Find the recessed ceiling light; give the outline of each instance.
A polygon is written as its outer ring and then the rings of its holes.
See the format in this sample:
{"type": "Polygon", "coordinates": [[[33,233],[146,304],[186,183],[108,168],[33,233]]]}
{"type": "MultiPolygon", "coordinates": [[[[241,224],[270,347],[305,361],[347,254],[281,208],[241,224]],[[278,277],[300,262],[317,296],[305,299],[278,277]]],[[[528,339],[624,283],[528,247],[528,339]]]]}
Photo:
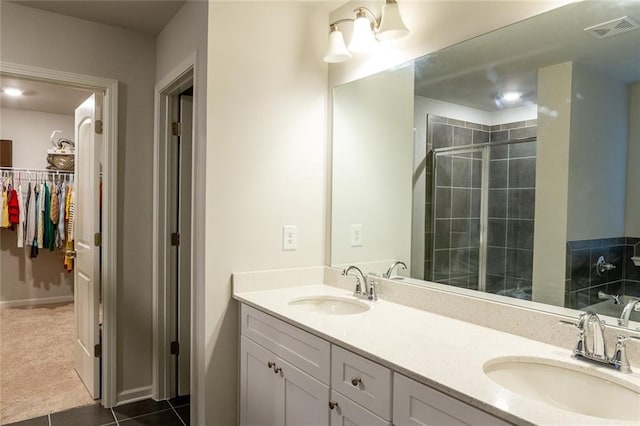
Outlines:
{"type": "Polygon", "coordinates": [[[10,96],[16,97],[21,96],[23,95],[23,91],[19,89],[15,88],[4,88],[3,91],[6,94],[10,96]]]}
{"type": "Polygon", "coordinates": [[[509,102],[512,102],[520,99],[522,95],[522,93],[518,92],[506,92],[501,95],[502,100],[509,102]]]}

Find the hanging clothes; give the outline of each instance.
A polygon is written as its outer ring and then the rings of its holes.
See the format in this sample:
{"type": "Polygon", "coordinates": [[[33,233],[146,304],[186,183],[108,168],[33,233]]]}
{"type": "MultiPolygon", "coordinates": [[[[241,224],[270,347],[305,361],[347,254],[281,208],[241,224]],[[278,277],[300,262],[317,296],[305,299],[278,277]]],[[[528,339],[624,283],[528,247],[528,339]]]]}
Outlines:
{"type": "Polygon", "coordinates": [[[64,248],[64,242],[66,238],[65,233],[65,219],[66,197],[66,184],[62,184],[59,188],[59,197],[58,195],[59,203],[59,208],[57,232],[57,242],[56,244],[58,248],[64,248]]]}
{"type": "Polygon", "coordinates": [[[67,229],[66,248],[63,263],[64,267],[68,272],[72,272],[74,267],[74,262],[73,258],[66,255],[67,252],[72,252],[74,249],[74,232],[75,206],[75,190],[70,184],[67,188],[67,196],[66,201],[65,216],[67,223],[66,227],[67,229]]]}
{"type": "Polygon", "coordinates": [[[19,205],[17,192],[15,189],[11,189],[8,193],[8,217],[11,229],[15,229],[15,227],[19,222],[19,205]]]}
{"type": "Polygon", "coordinates": [[[1,220],[1,224],[0,226],[3,228],[9,228],[10,226],[9,218],[7,189],[3,189],[2,194],[2,205],[1,220]]]}
{"type": "Polygon", "coordinates": [[[22,191],[22,187],[21,182],[18,186],[18,190],[17,194],[18,198],[19,216],[19,222],[17,226],[17,247],[20,248],[24,247],[24,236],[25,214],[25,206],[23,200],[22,191]]]}
{"type": "Polygon", "coordinates": [[[28,246],[33,246],[34,242],[36,238],[36,219],[37,190],[37,184],[32,185],[30,181],[28,189],[28,198],[27,217],[26,230],[25,241],[28,246]]]}
{"type": "Polygon", "coordinates": [[[44,204],[45,186],[43,182],[39,186],[37,209],[37,247],[41,249],[44,245],[44,204]]]}

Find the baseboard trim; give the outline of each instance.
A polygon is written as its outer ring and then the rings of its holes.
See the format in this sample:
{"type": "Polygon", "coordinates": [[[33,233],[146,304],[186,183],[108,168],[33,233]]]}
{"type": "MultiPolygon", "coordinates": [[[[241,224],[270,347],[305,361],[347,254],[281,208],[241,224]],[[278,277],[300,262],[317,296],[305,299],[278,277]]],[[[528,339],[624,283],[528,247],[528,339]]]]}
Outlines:
{"type": "Polygon", "coordinates": [[[123,391],[118,393],[117,401],[116,406],[118,406],[142,400],[152,398],[152,386],[146,386],[123,391]]]}
{"type": "Polygon", "coordinates": [[[5,301],[0,301],[0,308],[6,308],[17,307],[30,306],[50,304],[65,303],[74,301],[74,295],[66,296],[51,297],[30,299],[26,299],[5,301]]]}

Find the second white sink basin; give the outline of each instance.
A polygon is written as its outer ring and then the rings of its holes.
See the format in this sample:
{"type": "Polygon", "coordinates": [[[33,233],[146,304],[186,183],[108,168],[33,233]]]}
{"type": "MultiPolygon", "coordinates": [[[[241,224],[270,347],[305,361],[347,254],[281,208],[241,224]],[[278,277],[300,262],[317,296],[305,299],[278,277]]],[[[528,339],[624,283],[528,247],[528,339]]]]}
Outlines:
{"type": "Polygon", "coordinates": [[[344,297],[332,296],[310,296],[308,297],[304,297],[292,299],[289,303],[290,306],[299,307],[303,309],[307,312],[319,313],[333,315],[346,315],[362,313],[367,311],[370,309],[370,305],[361,301],[344,297]]]}
{"type": "Polygon", "coordinates": [[[484,373],[499,385],[513,392],[575,413],[608,419],[640,422],[640,388],[612,375],[621,376],[621,373],[613,372],[611,377],[604,373],[599,374],[568,363],[538,358],[511,358],[493,359],[484,365],[484,373]]]}

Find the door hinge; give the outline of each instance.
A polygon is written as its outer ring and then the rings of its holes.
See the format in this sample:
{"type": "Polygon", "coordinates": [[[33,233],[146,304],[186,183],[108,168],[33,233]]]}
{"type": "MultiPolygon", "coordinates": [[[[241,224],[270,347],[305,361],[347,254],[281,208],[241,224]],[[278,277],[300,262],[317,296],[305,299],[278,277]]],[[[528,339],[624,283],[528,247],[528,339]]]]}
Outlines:
{"type": "Polygon", "coordinates": [[[174,246],[180,246],[180,234],[178,233],[172,233],[171,236],[171,245],[174,246]]]}
{"type": "Polygon", "coordinates": [[[103,132],[103,121],[101,120],[96,120],[95,125],[95,133],[98,134],[102,134],[103,132]]]}
{"type": "Polygon", "coordinates": [[[102,244],[102,237],[101,233],[95,233],[94,236],[94,244],[96,247],[100,247],[102,244]]]}
{"type": "Polygon", "coordinates": [[[102,345],[100,344],[96,344],[94,347],[94,357],[98,358],[102,357],[102,345]]]}
{"type": "Polygon", "coordinates": [[[181,130],[182,130],[180,122],[173,122],[172,125],[172,135],[177,136],[181,136],[181,130]]]}
{"type": "Polygon", "coordinates": [[[173,341],[170,345],[170,354],[173,355],[179,355],[179,342],[177,341],[173,341]]]}

